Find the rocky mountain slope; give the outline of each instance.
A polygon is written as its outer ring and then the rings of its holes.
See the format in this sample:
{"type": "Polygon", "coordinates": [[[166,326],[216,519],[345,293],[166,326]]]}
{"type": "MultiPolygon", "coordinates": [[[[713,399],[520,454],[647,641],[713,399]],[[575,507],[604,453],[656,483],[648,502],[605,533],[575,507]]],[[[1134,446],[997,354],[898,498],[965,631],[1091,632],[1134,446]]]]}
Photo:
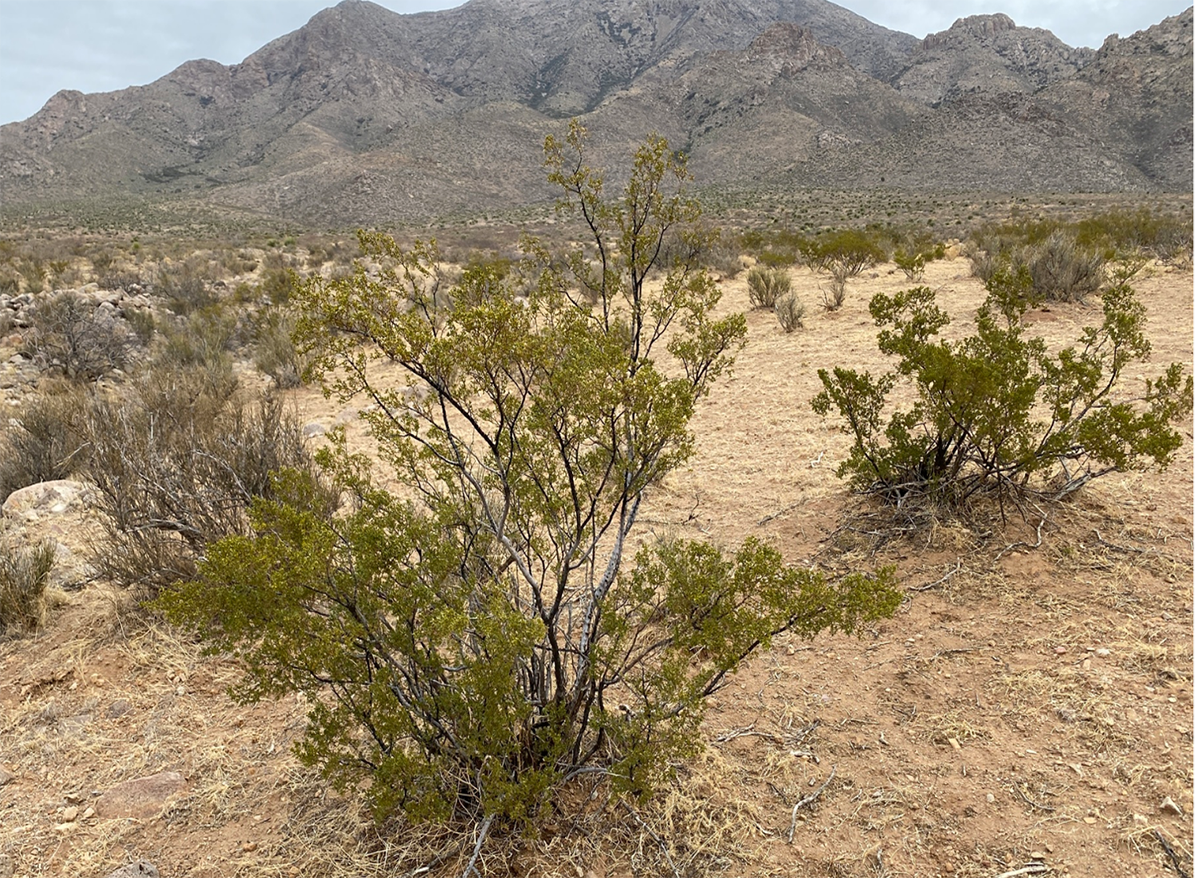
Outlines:
{"type": "Polygon", "coordinates": [[[0,127],[0,191],[8,211],[111,200],[168,200],[322,225],[415,220],[495,210],[544,199],[538,144],[574,114],[596,132],[600,161],[616,169],[648,130],[657,130],[690,152],[698,184],[750,188],[762,185],[1105,191],[1190,189],[1192,169],[1192,10],[1125,39],[1111,38],[1098,52],[1068,47],[1047,31],[1020,27],[1003,15],[968,17],[923,41],[882,28],[824,0],[473,0],[454,10],[401,16],[363,0],[347,0],[235,65],[190,61],[150,85],[104,94],[59,93],[29,120],[0,127]]]}

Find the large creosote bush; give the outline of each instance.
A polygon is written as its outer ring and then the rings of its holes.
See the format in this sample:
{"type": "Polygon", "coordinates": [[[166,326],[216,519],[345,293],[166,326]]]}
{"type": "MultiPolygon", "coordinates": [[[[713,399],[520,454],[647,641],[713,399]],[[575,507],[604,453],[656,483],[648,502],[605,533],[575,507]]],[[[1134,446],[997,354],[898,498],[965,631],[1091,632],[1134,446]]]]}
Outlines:
{"type": "Polygon", "coordinates": [[[1101,475],[1149,464],[1165,467],[1182,440],[1172,423],[1192,410],[1192,379],[1177,362],[1138,390],[1121,383],[1128,366],[1148,359],[1151,347],[1144,334],[1145,312],[1128,283],[1113,284],[1103,292],[1103,324],[1084,329],[1075,346],[1054,352],[1040,338],[1028,336],[1020,318],[1032,300],[1029,274],[1000,268],[987,283],[988,299],[976,314],[974,334],[955,343],[937,337],[950,321],[927,286],[892,295],[878,294],[869,307],[879,327],[878,349],[896,363],[880,376],[850,369],[818,370],[824,388],[811,405],[821,415],[836,413],[853,441],[850,456],[838,469],[856,488],[902,505],[922,500],[950,507],[980,494],[1017,499],[1032,494],[1062,498],[1101,475]],[[901,384],[910,386],[918,401],[908,408],[888,408],[889,393],[901,384]]]}
{"type": "Polygon", "coordinates": [[[373,400],[366,417],[381,454],[404,486],[400,496],[378,489],[336,439],[322,456],[325,474],[352,503],[333,516],[324,508],[317,481],[297,474],[281,474],[274,500],[254,504],[254,533],[213,545],[197,579],[164,597],[169,615],[244,658],[248,674],[236,694],[248,700],[299,691],[310,696],[309,727],[298,753],[343,788],[370,777],[369,795],[380,815],[399,810],[414,818],[478,822],[481,846],[490,826],[536,820],[559,786],[582,773],[601,772],[616,790],[647,795],[676,759],[695,751],[702,706],[746,657],[780,631],[852,630],[894,609],[899,599],[888,572],[827,582],[813,570],[787,568],[776,550],[752,539],[729,555],[706,543],[640,538],[634,533],[644,496],[692,454],[691,415],[744,340],[744,316],[713,317],[720,293],[689,247],[672,247],[664,264],[663,241],[696,228],[698,209],[682,192],[686,169],[661,138],[650,137],[635,154],[630,178],[614,200],[584,158],[584,131],[573,123],[565,139],[546,139],[548,177],[562,192],[561,208],[582,222],[583,245],[561,258],[526,240],[526,258],[515,273],[471,267],[448,289],[432,242],[402,250],[390,237],[362,233],[363,250],[392,271],[377,277],[360,268],[343,280],[310,279],[298,290],[301,337],[330,393],[373,400]],[[407,375],[407,385],[379,383],[378,360],[407,375]]]}

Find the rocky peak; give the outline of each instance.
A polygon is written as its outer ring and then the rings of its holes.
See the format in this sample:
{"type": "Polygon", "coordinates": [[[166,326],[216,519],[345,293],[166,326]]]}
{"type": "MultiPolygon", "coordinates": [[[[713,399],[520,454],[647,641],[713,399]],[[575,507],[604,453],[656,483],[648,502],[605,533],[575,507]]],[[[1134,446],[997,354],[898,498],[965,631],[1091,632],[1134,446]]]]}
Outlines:
{"type": "Polygon", "coordinates": [[[999,33],[1015,30],[1018,26],[1008,15],[1001,13],[986,15],[976,15],[959,18],[945,31],[927,35],[920,45],[922,49],[931,50],[948,44],[964,36],[986,41],[999,33]]]}
{"type": "Polygon", "coordinates": [[[838,64],[847,63],[844,53],[837,48],[819,43],[811,31],[790,22],[781,22],[773,25],[756,37],[747,48],[745,54],[747,60],[770,60],[779,62],[790,67],[801,68],[815,62],[838,64]]]}

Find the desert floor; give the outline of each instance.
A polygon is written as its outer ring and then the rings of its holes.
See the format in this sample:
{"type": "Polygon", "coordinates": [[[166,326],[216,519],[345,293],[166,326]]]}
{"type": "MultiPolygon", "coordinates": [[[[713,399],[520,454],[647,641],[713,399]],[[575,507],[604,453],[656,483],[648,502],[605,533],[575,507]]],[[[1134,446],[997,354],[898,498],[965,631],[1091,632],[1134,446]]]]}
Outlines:
{"type": "MultiPolygon", "coordinates": [[[[820,366],[882,366],[866,304],[873,294],[914,285],[886,264],[850,282],[846,307],[826,313],[817,276],[795,268],[792,284],[808,307],[804,329],[786,335],[768,311],[748,312],[749,340],[731,376],[722,379],[694,418],[697,455],[655,493],[643,514],[644,531],[704,536],[730,547],[752,534],[774,542],[790,562],[837,571],[895,563],[907,597],[896,615],[859,636],[779,637],[714,698],[703,729],[705,752],[678,768],[676,784],[637,809],[589,802],[586,789],[567,795],[540,838],[496,839],[482,865],[484,874],[566,876],[909,876],[981,878],[1038,874],[1082,878],[1192,874],[1193,835],[1193,440],[1191,423],[1181,424],[1185,444],[1166,472],[1112,474],[1067,503],[1012,516],[1006,528],[984,517],[890,535],[834,474],[848,447],[837,427],[810,412],[820,366]]],[[[54,621],[36,637],[0,643],[0,766],[13,776],[0,790],[0,876],[102,876],[144,857],[166,878],[402,875],[442,841],[432,830],[372,829],[355,795],[330,793],[289,751],[304,725],[304,706],[293,701],[239,707],[223,693],[239,672],[227,658],[210,657],[163,625],[120,613],[122,597],[97,584],[59,593],[54,621]],[[111,819],[85,814],[97,795],[116,783],[165,770],[180,771],[185,784],[155,817],[111,819]]],[[[1177,359],[1193,370],[1193,273],[1155,264],[1135,279],[1155,351],[1146,375],[1177,359]]],[[[984,297],[964,258],[933,262],[923,278],[962,329],[984,297]]],[[[1053,343],[1066,344],[1101,316],[1092,301],[1032,312],[1028,323],[1053,343]]],[[[83,552],[91,527],[86,512],[34,525],[83,552]]],[[[304,420],[333,424],[342,409],[310,389],[293,394],[304,420]]],[[[724,283],[723,309],[749,309],[745,274],[724,283]]],[[[457,874],[453,858],[428,874],[457,874]]]]}

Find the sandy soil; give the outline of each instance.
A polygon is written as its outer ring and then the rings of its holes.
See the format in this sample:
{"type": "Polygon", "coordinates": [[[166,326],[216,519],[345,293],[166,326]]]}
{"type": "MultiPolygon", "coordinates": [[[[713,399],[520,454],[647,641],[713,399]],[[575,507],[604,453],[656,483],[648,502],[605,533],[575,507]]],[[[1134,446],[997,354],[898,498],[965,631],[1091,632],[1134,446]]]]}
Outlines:
{"type": "MultiPolygon", "coordinates": [[[[1093,878],[1191,874],[1193,841],[1193,442],[1189,423],[1183,449],[1167,472],[1112,475],[1052,514],[1037,535],[1038,515],[983,534],[981,524],[949,524],[886,542],[833,473],[846,448],[845,436],[810,412],[817,367],[879,363],[866,304],[872,294],[913,285],[885,266],[850,283],[846,308],[824,313],[817,278],[797,268],[793,285],[809,308],[804,329],[788,336],[766,311],[749,313],[749,341],[733,374],[716,387],[694,420],[699,452],[653,498],[643,515],[647,530],[703,535],[728,546],[753,533],[774,542],[790,561],[832,570],[895,563],[908,596],[897,615],[859,637],[823,636],[809,642],[786,636],[752,660],[711,703],[702,757],[679,767],[677,784],[640,809],[565,801],[540,838],[498,840],[482,867],[491,875],[954,876],[958,878],[1041,875],[1093,878]]],[[[14,777],[0,788],[0,876],[102,876],[125,863],[146,857],[167,878],[233,876],[375,876],[404,874],[405,855],[439,847],[436,832],[392,827],[370,830],[356,796],[330,793],[288,751],[303,729],[304,708],[293,701],[239,707],[222,694],[238,669],[157,625],[127,620],[117,594],[94,586],[61,595],[53,624],[34,638],[0,644],[0,765],[14,777]],[[153,819],[83,817],[98,793],[118,782],[168,769],[183,773],[187,786],[153,819]]],[[[1193,369],[1193,272],[1157,266],[1134,283],[1148,311],[1155,366],[1178,359],[1193,369]]],[[[962,258],[931,264],[924,279],[962,327],[984,295],[962,258]]],[[[1034,312],[1029,319],[1046,338],[1066,344],[1099,315],[1095,303],[1034,312]]],[[[307,419],[332,424],[341,412],[311,391],[296,395],[307,419]]],[[[744,277],[726,282],[723,308],[748,309],[744,277]]],[[[457,874],[453,858],[431,874],[457,874]]]]}

